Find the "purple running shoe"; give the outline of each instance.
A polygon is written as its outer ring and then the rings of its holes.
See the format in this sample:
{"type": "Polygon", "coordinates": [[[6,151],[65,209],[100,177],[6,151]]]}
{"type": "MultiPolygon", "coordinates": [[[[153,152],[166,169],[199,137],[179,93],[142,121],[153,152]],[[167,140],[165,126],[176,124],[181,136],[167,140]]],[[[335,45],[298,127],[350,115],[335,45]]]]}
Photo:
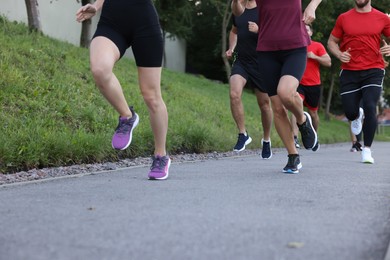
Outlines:
{"type": "Polygon", "coordinates": [[[150,168],[151,169],[147,177],[151,180],[163,180],[168,178],[169,173],[169,169],[171,161],[169,157],[170,156],[163,156],[157,155],[152,157],[153,160],[152,165],[150,168]]]}
{"type": "Polygon", "coordinates": [[[135,127],[138,125],[139,121],[139,116],[134,112],[133,107],[129,107],[133,115],[131,118],[121,117],[119,118],[119,122],[112,139],[112,147],[115,149],[119,150],[123,150],[127,148],[130,144],[132,140],[132,133],[135,127]]]}

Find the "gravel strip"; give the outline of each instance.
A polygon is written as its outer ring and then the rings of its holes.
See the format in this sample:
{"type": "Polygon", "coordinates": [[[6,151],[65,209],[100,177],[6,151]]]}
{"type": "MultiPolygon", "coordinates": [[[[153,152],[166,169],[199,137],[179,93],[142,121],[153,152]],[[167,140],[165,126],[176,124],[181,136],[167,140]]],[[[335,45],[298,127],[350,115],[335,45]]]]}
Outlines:
{"type": "MultiPolygon", "coordinates": [[[[0,174],[0,186],[6,184],[21,182],[25,182],[46,179],[67,176],[97,172],[120,169],[129,167],[140,166],[146,166],[151,165],[151,157],[137,157],[139,158],[126,159],[115,162],[110,162],[94,164],[85,164],[51,168],[35,169],[9,174],[0,174]]],[[[170,155],[172,163],[178,163],[219,159],[228,157],[232,157],[254,155],[260,155],[262,149],[252,150],[248,150],[248,149],[238,153],[233,151],[227,152],[215,152],[203,154],[188,154],[170,155]]]]}

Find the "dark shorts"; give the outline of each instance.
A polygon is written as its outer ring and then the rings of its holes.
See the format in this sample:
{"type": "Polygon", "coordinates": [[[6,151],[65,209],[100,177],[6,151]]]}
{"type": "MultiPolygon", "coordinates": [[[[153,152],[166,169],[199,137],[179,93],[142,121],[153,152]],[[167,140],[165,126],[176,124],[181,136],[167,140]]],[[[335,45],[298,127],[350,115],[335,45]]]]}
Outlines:
{"type": "Polygon", "coordinates": [[[277,88],[281,77],[287,75],[293,76],[299,81],[300,81],[304,72],[306,67],[307,51],[306,46],[301,48],[293,49],[289,50],[273,51],[264,51],[258,52],[258,56],[260,72],[260,75],[264,82],[263,86],[265,87],[267,92],[269,96],[277,95],[277,88]]]}
{"type": "Polygon", "coordinates": [[[316,111],[318,110],[319,103],[321,91],[321,85],[307,86],[299,84],[297,91],[303,99],[303,103],[309,110],[316,111]]]}
{"type": "Polygon", "coordinates": [[[380,69],[374,68],[376,69],[360,70],[361,71],[342,70],[340,73],[340,96],[351,94],[349,93],[356,93],[360,92],[364,89],[369,88],[382,88],[385,73],[385,69],[380,69]]]}
{"type": "Polygon", "coordinates": [[[252,87],[256,88],[262,92],[266,93],[266,89],[263,86],[263,82],[260,76],[260,74],[257,62],[244,62],[238,59],[236,59],[233,64],[232,67],[231,76],[238,74],[239,75],[246,79],[246,80],[252,87]]]}
{"type": "Polygon", "coordinates": [[[118,48],[120,52],[120,58],[124,55],[126,50],[131,46],[137,66],[142,67],[161,67],[163,56],[163,38],[158,16],[154,6],[151,1],[147,0],[143,1],[137,1],[117,0],[115,1],[105,1],[102,9],[102,13],[95,33],[93,37],[102,36],[111,40],[118,48]]]}

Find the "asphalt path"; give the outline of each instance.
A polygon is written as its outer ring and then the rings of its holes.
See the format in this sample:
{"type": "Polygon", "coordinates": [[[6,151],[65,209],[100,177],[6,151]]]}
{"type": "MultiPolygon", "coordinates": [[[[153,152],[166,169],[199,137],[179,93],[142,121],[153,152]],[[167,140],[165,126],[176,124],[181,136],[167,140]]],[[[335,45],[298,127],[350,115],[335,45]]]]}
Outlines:
{"type": "Polygon", "coordinates": [[[138,259],[142,260],[157,259],[177,260],[194,259],[198,260],[261,259],[313,259],[390,260],[389,244],[390,234],[390,143],[374,142],[373,149],[374,165],[360,164],[360,153],[349,153],[350,143],[323,145],[318,152],[300,150],[303,167],[299,174],[283,174],[281,170],[287,162],[287,153],[279,148],[270,160],[262,160],[259,155],[243,156],[184,163],[172,162],[169,179],[165,181],[149,181],[146,177],[149,167],[134,167],[111,171],[0,186],[0,260],[70,259],[95,260],[138,259]]]}

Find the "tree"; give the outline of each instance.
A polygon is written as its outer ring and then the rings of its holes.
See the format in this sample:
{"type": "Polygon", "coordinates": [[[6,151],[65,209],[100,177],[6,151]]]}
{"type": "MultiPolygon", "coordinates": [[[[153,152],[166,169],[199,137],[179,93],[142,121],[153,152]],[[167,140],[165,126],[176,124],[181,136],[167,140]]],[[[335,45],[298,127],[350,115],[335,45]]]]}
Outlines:
{"type": "Polygon", "coordinates": [[[40,32],[42,31],[40,19],[38,4],[38,0],[25,0],[26,7],[27,11],[28,21],[28,25],[30,29],[30,31],[36,31],[40,32]]]}
{"type": "MultiPolygon", "coordinates": [[[[91,37],[91,31],[92,23],[91,19],[89,19],[82,22],[82,26],[80,38],[80,46],[86,48],[88,48],[90,43],[91,37]]],[[[89,4],[95,1],[96,0],[81,0],[81,5],[83,6],[87,4],[89,4]]],[[[80,0],[77,0],[78,3],[80,3],[80,0]]]]}
{"type": "Polygon", "coordinates": [[[228,26],[232,16],[231,5],[230,7],[231,0],[225,0],[225,2],[224,2],[220,0],[210,0],[210,1],[215,7],[222,19],[221,26],[221,57],[225,66],[225,70],[228,82],[230,77],[231,71],[231,67],[230,63],[225,54],[228,47],[228,30],[229,32],[228,26]]]}
{"type": "Polygon", "coordinates": [[[157,11],[159,15],[160,23],[165,36],[169,32],[170,37],[179,37],[186,40],[190,37],[192,30],[192,22],[193,14],[195,11],[196,6],[192,0],[155,0],[154,3],[157,11]]]}
{"type": "MultiPolygon", "coordinates": [[[[191,36],[188,41],[187,46],[187,71],[192,73],[201,74],[210,79],[226,82],[228,70],[226,65],[221,57],[221,52],[223,56],[227,48],[227,30],[230,20],[230,9],[227,9],[229,0],[202,0],[200,4],[196,6],[196,13],[193,14],[193,23],[194,25],[191,36]],[[227,16],[223,16],[226,12],[227,16]],[[224,26],[224,19],[226,23],[224,26]]],[[[228,68],[230,69],[230,63],[228,68]]]]}
{"type": "MultiPolygon", "coordinates": [[[[155,0],[154,4],[159,15],[160,23],[163,33],[164,42],[167,36],[174,38],[179,37],[182,39],[186,40],[190,37],[192,30],[192,15],[195,10],[195,6],[193,1],[185,0],[155,0]]],[[[166,67],[167,59],[164,48],[164,62],[163,66],[166,67]]]]}

